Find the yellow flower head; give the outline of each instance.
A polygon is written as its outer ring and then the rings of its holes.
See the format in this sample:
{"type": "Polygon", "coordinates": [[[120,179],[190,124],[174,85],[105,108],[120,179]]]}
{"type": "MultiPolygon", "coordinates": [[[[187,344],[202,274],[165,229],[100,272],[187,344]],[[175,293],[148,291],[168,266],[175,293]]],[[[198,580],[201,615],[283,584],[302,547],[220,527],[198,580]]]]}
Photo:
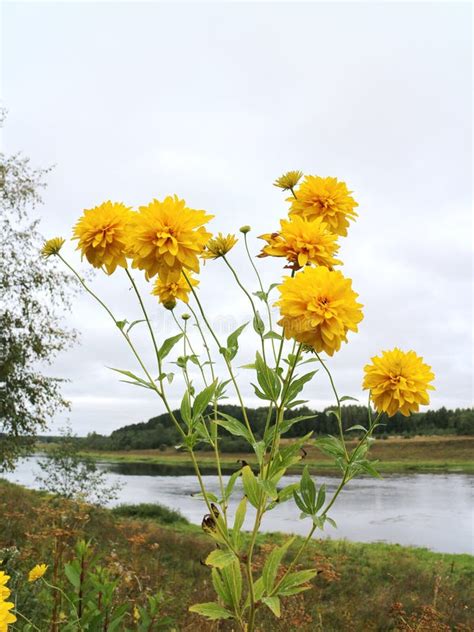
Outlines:
{"type": "Polygon", "coordinates": [[[39,579],[45,574],[48,568],[48,565],[44,564],[40,564],[35,566],[30,571],[28,577],[28,581],[31,582],[37,581],[39,579]]]}
{"type": "Polygon", "coordinates": [[[59,237],[55,237],[46,241],[43,246],[41,250],[41,254],[44,258],[48,258],[53,255],[57,255],[65,242],[65,239],[59,237]]]}
{"type": "Polygon", "coordinates": [[[0,571],[0,601],[2,601],[8,598],[11,592],[9,588],[5,585],[9,582],[10,576],[6,574],[5,573],[4,571],[0,571]]]}
{"type": "Polygon", "coordinates": [[[129,225],[134,213],[122,203],[114,203],[107,201],[99,206],[85,210],[82,216],[75,225],[73,238],[78,240],[77,249],[86,257],[90,264],[97,268],[104,267],[108,275],[113,273],[118,266],[127,268],[125,249],[125,243],[129,225]]]}
{"type": "MultiPolygon", "coordinates": [[[[181,275],[177,281],[170,280],[163,282],[159,276],[154,285],[152,292],[153,295],[158,296],[160,302],[168,309],[174,309],[177,300],[181,300],[185,303],[189,303],[189,294],[191,290],[188,283],[183,274],[181,275]]],[[[191,273],[188,273],[187,276],[192,286],[196,286],[200,283],[198,280],[193,278],[191,273]]]]}
{"type": "Polygon", "coordinates": [[[133,618],[134,622],[138,623],[141,617],[138,607],[135,605],[134,604],[133,611],[133,618]]]}
{"type": "Polygon", "coordinates": [[[296,199],[292,197],[287,199],[291,204],[290,215],[299,215],[309,220],[320,217],[327,223],[331,231],[342,236],[346,236],[350,220],[356,218],[357,214],[354,210],[358,205],[352,197],[345,183],[331,177],[324,178],[317,176],[306,176],[295,193],[296,199]]]}
{"type": "Polygon", "coordinates": [[[178,281],[183,268],[199,273],[199,261],[198,257],[202,252],[211,235],[202,226],[214,217],[201,210],[196,210],[186,207],[185,201],[180,199],[176,196],[168,196],[161,202],[155,199],[147,206],[140,207],[132,222],[128,240],[128,254],[133,260],[133,267],[145,271],[148,279],[158,274],[163,283],[169,280],[178,281]]]}
{"type": "Polygon", "coordinates": [[[284,257],[288,260],[290,268],[297,270],[309,263],[329,267],[342,263],[334,257],[339,247],[336,235],[328,230],[327,224],[320,218],[308,221],[299,216],[294,216],[287,220],[280,220],[281,232],[261,235],[260,238],[266,240],[268,245],[264,246],[259,257],[271,256],[284,257]]]}
{"type": "Polygon", "coordinates": [[[398,411],[407,417],[410,413],[419,411],[419,405],[429,404],[428,390],[435,390],[430,383],[435,377],[430,366],[424,363],[422,358],[413,351],[404,352],[396,348],[390,351],[385,351],[379,356],[375,356],[371,358],[372,363],[364,367],[365,374],[362,388],[370,390],[372,400],[378,412],[385,412],[391,417],[398,411]]]}
{"type": "Polygon", "coordinates": [[[296,186],[303,175],[302,171],[293,170],[295,171],[289,171],[284,174],[275,180],[274,186],[278,187],[284,190],[291,190],[296,186]]]}
{"type": "Polygon", "coordinates": [[[284,327],[285,337],[294,339],[314,349],[318,352],[324,351],[331,356],[340,349],[341,343],[347,341],[346,337],[348,330],[357,332],[357,324],[364,318],[361,309],[362,305],[356,301],[357,295],[352,289],[350,279],[346,279],[340,271],[332,271],[325,267],[319,266],[315,268],[307,267],[293,278],[287,277],[279,287],[281,298],[276,303],[280,308],[280,312],[283,317],[278,324],[284,327]]]}
{"type": "Polygon", "coordinates": [[[235,235],[229,234],[226,236],[219,232],[218,235],[212,238],[207,242],[205,250],[202,254],[202,258],[207,259],[216,259],[227,254],[235,245],[238,240],[235,235]]]}
{"type": "Polygon", "coordinates": [[[9,611],[14,607],[14,603],[2,601],[0,603],[0,632],[7,632],[8,628],[8,625],[17,621],[16,616],[9,611]]]}

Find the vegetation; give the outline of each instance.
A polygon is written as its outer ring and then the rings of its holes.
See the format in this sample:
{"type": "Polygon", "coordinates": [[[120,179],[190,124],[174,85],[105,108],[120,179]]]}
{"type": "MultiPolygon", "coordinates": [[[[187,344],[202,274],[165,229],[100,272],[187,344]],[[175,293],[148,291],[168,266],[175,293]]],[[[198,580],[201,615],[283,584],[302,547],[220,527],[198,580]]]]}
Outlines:
{"type": "Polygon", "coordinates": [[[114,515],[121,517],[126,517],[144,519],[154,520],[163,524],[174,524],[179,523],[188,524],[188,520],[180,513],[158,504],[148,503],[142,503],[140,504],[122,504],[117,506],[111,510],[114,515]]]}
{"type": "MultiPolygon", "coordinates": [[[[187,604],[197,599],[208,600],[212,599],[211,570],[201,563],[213,548],[209,538],[198,528],[178,521],[170,525],[160,524],[158,519],[144,520],[120,516],[98,507],[87,507],[29,490],[0,480],[0,514],[3,520],[0,535],[0,569],[6,570],[11,577],[9,584],[18,609],[34,622],[41,631],[50,630],[46,602],[36,599],[41,584],[24,581],[31,568],[38,563],[49,564],[44,579],[65,589],[68,595],[77,599],[77,591],[60,569],[77,558],[76,546],[83,540],[90,541],[90,549],[94,554],[93,573],[99,565],[117,585],[112,596],[113,608],[123,603],[127,608],[118,630],[144,630],[134,618],[135,607],[149,609],[148,598],[161,589],[157,620],[164,623],[150,629],[186,632],[210,632],[210,624],[187,610],[187,604]]],[[[301,560],[301,565],[314,565],[318,572],[309,590],[286,601],[281,620],[275,620],[269,612],[261,612],[258,628],[261,632],[284,632],[295,629],[310,632],[352,632],[357,629],[372,632],[449,632],[468,632],[474,625],[471,588],[474,577],[473,558],[467,555],[436,554],[426,550],[382,544],[353,544],[343,541],[316,540],[310,544],[301,560]]],[[[255,563],[261,568],[267,555],[283,542],[283,538],[277,534],[257,537],[255,563]]],[[[300,545],[301,539],[296,538],[279,572],[284,572],[293,551],[300,545]]],[[[23,632],[32,629],[19,617],[13,629],[23,632]]],[[[58,615],[68,613],[65,597],[58,600],[58,615]]],[[[231,626],[221,623],[219,630],[231,630],[231,626]]]]}
{"type": "Polygon", "coordinates": [[[61,380],[45,374],[44,365],[52,362],[58,353],[74,341],[74,333],[63,328],[61,318],[63,311],[68,308],[72,284],[70,276],[46,265],[39,255],[42,238],[38,231],[38,220],[29,220],[28,211],[41,201],[39,193],[43,186],[47,170],[32,169],[27,158],[19,154],[7,156],[0,152],[0,293],[1,297],[0,318],[0,471],[13,468],[16,459],[32,445],[38,430],[44,430],[55,412],[66,407],[67,403],[61,396],[61,380]]]}
{"type": "MultiPolygon", "coordinates": [[[[169,414],[165,413],[152,418],[146,422],[127,425],[112,432],[110,437],[91,432],[87,437],[79,439],[82,449],[112,451],[162,449],[180,444],[181,439],[175,427],[170,421],[169,414]]],[[[441,408],[413,414],[409,419],[398,413],[388,420],[385,414],[381,418],[381,425],[373,432],[376,437],[385,437],[397,435],[411,436],[420,435],[474,435],[474,408],[449,410],[441,408]]],[[[328,413],[329,409],[319,412],[304,406],[287,412],[287,418],[291,419],[301,415],[307,418],[292,426],[286,434],[287,437],[303,436],[312,431],[315,435],[338,434],[337,419],[328,413]]],[[[342,407],[342,421],[344,429],[365,423],[367,410],[365,406],[347,405],[342,407]]],[[[265,406],[257,408],[247,408],[247,413],[252,430],[257,438],[262,438],[268,410],[265,406]]],[[[220,443],[222,452],[237,453],[246,451],[247,444],[244,438],[225,433],[220,443]]],[[[237,406],[221,404],[219,410],[243,422],[242,409],[237,406]]],[[[54,437],[43,437],[42,441],[54,441],[54,437]]],[[[180,420],[180,411],[176,410],[172,413],[180,420]]],[[[207,449],[205,443],[195,448],[207,449]]]]}

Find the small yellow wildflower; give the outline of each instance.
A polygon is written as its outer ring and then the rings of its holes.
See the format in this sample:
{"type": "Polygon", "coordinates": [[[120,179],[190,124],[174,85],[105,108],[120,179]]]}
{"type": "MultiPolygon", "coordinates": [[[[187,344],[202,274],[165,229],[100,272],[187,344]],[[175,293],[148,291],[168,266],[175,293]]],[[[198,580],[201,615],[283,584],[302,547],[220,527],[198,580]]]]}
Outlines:
{"type": "Polygon", "coordinates": [[[60,237],[56,237],[46,241],[43,246],[41,250],[41,254],[44,258],[48,258],[53,255],[57,255],[65,242],[65,239],[60,237]]]}
{"type": "Polygon", "coordinates": [[[419,411],[419,406],[429,404],[428,390],[435,390],[430,383],[435,377],[430,366],[424,363],[422,358],[413,351],[404,352],[397,348],[390,351],[383,351],[381,356],[375,356],[371,358],[372,362],[364,367],[365,375],[362,388],[370,390],[372,400],[378,412],[386,412],[390,417],[398,412],[407,417],[410,413],[419,411]]]}
{"type": "Polygon", "coordinates": [[[10,590],[6,585],[8,582],[10,578],[11,577],[4,572],[5,571],[0,571],[0,601],[2,601],[6,599],[10,596],[11,592],[10,590]]]}
{"type": "Polygon", "coordinates": [[[166,198],[161,202],[155,199],[147,206],[140,207],[132,222],[127,241],[128,248],[127,252],[133,261],[132,267],[144,270],[148,279],[158,274],[161,280],[165,283],[169,280],[178,281],[183,268],[199,273],[199,261],[198,257],[202,252],[211,235],[203,226],[213,217],[202,210],[196,210],[187,207],[185,201],[180,199],[176,196],[166,198]]]}
{"type": "Polygon", "coordinates": [[[317,218],[312,221],[308,221],[299,216],[294,216],[287,220],[280,220],[281,230],[278,232],[261,235],[260,238],[266,240],[268,245],[264,246],[259,257],[274,256],[287,258],[290,269],[297,270],[308,264],[322,265],[329,268],[342,262],[332,256],[338,251],[337,235],[329,231],[327,224],[321,218],[317,218]]]}
{"type": "Polygon", "coordinates": [[[48,568],[48,565],[44,564],[38,564],[31,569],[28,576],[28,581],[31,582],[37,581],[39,579],[45,574],[48,568]]]}
{"type": "Polygon", "coordinates": [[[219,232],[218,235],[212,238],[207,242],[206,247],[201,256],[205,259],[216,259],[227,254],[235,245],[238,241],[235,235],[229,234],[226,236],[219,232]]]}
{"type": "MultiPolygon", "coordinates": [[[[169,280],[164,283],[159,276],[154,285],[152,292],[153,295],[158,296],[160,302],[168,309],[173,309],[176,304],[176,300],[180,300],[185,303],[189,303],[189,295],[191,289],[186,279],[182,273],[178,281],[169,280]]],[[[192,276],[192,274],[188,272],[187,276],[191,285],[194,287],[198,285],[199,281],[192,276]]]]}
{"type": "Polygon", "coordinates": [[[2,601],[0,604],[0,632],[8,632],[8,625],[17,621],[16,616],[9,611],[15,606],[12,602],[8,602],[2,601]]]}
{"type": "Polygon", "coordinates": [[[290,215],[299,215],[309,220],[320,217],[327,223],[331,231],[342,236],[346,236],[350,221],[356,218],[357,214],[353,209],[359,205],[351,196],[346,184],[333,177],[306,176],[295,193],[296,199],[292,197],[287,199],[291,204],[290,215]]]}
{"type": "Polygon", "coordinates": [[[138,623],[141,617],[138,607],[135,605],[134,604],[133,611],[133,618],[134,622],[138,623]]]}
{"type": "Polygon", "coordinates": [[[275,180],[274,185],[275,186],[284,190],[291,190],[298,184],[299,180],[303,177],[303,172],[296,170],[287,172],[275,180]]]}
{"type": "Polygon", "coordinates": [[[120,203],[114,203],[108,201],[98,206],[84,211],[83,216],[79,219],[74,228],[73,238],[78,240],[77,249],[81,251],[83,257],[85,256],[91,265],[97,268],[104,268],[108,275],[112,274],[118,266],[127,268],[125,249],[125,241],[131,219],[134,214],[131,209],[120,203]]]}
{"type": "Polygon", "coordinates": [[[339,350],[342,342],[347,342],[347,330],[357,332],[357,325],[363,318],[360,304],[356,301],[357,295],[352,289],[350,279],[346,279],[340,271],[330,271],[327,267],[319,266],[315,268],[306,267],[293,278],[287,277],[278,288],[282,297],[277,301],[282,317],[278,324],[284,328],[285,338],[292,338],[318,351],[324,351],[331,356],[339,350]]]}

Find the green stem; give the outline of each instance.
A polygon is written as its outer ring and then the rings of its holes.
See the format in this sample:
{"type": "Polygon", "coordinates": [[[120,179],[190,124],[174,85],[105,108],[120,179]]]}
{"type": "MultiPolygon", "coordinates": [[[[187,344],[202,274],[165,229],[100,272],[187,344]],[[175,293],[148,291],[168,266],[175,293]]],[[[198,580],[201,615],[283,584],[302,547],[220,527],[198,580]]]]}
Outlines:
{"type": "MultiPolygon", "coordinates": [[[[183,328],[180,324],[173,310],[172,313],[173,318],[180,331],[182,332],[185,340],[186,340],[190,350],[193,355],[196,359],[204,384],[207,388],[208,384],[203,367],[201,363],[197,354],[196,354],[188,335],[186,326],[186,322],[183,328]]],[[[186,349],[185,354],[186,356],[186,349]]]]}
{"type": "MultiPolygon", "coordinates": [[[[270,331],[273,331],[273,325],[271,313],[271,309],[268,300],[268,298],[264,290],[262,281],[260,275],[252,257],[249,249],[247,237],[247,232],[244,235],[244,242],[247,254],[252,267],[254,269],[262,294],[265,295],[265,303],[267,310],[270,331]]],[[[273,354],[274,359],[276,363],[276,357],[275,342],[273,338],[271,338],[271,343],[273,354]]]]}
{"type": "Polygon", "coordinates": [[[341,403],[331,373],[325,364],[316,350],[314,352],[318,360],[323,367],[329,378],[330,383],[337,402],[337,416],[339,432],[341,440],[345,453],[346,461],[349,461],[349,456],[346,445],[344,435],[342,424],[341,409],[341,403]]]}
{"type": "MultiPolygon", "coordinates": [[[[255,323],[259,316],[257,311],[253,300],[250,294],[241,282],[236,271],[224,255],[223,254],[222,258],[231,272],[237,284],[243,292],[247,297],[251,305],[253,313],[255,318],[255,323]]],[[[263,337],[263,333],[258,333],[261,341],[262,353],[263,359],[266,364],[265,341],[263,337]]]]}
{"type": "MultiPolygon", "coordinates": [[[[227,357],[223,355],[229,374],[238,398],[244,420],[245,423],[253,442],[255,442],[255,438],[249,422],[248,416],[239,387],[230,362],[227,357]]],[[[183,270],[182,274],[186,280],[195,299],[204,322],[215,341],[220,351],[223,348],[217,336],[211,326],[206,316],[203,308],[198,296],[187,275],[183,270]]]]}

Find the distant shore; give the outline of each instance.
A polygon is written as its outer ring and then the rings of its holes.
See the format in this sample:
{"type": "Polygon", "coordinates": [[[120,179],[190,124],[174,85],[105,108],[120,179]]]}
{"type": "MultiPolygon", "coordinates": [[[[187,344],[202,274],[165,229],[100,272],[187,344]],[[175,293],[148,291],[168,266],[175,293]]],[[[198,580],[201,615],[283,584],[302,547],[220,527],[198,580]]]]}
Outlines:
{"type": "MultiPolygon", "coordinates": [[[[377,439],[371,449],[369,458],[380,461],[376,466],[381,473],[440,472],[457,472],[474,473],[474,436],[419,436],[412,438],[391,437],[387,439],[377,439]]],[[[163,451],[159,450],[86,451],[81,453],[99,461],[141,463],[174,466],[191,466],[191,460],[185,451],[170,448],[163,451]]],[[[306,454],[298,466],[294,467],[292,471],[298,471],[305,465],[316,471],[322,471],[329,474],[336,471],[332,462],[311,445],[305,446],[306,454]]],[[[233,471],[242,459],[250,464],[255,463],[255,455],[248,453],[223,453],[222,464],[226,470],[233,471]]],[[[211,468],[214,463],[214,453],[202,451],[197,453],[199,464],[211,468]]],[[[349,449],[356,442],[347,442],[349,449]]],[[[45,445],[39,445],[37,449],[45,449],[45,445]]]]}

